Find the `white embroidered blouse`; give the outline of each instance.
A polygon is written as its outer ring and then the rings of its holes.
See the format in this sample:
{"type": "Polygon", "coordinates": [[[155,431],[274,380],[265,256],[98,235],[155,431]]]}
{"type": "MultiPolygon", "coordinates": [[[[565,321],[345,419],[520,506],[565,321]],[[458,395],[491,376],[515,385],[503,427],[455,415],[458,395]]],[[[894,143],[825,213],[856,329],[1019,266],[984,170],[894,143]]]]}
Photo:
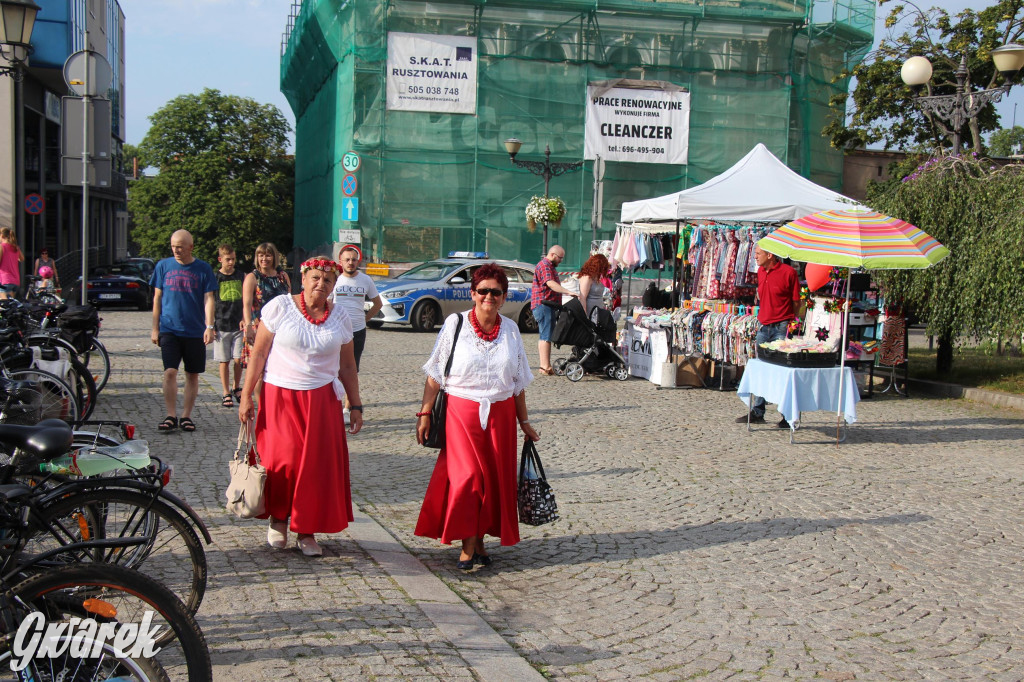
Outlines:
{"type": "Polygon", "coordinates": [[[520,333],[514,321],[502,315],[499,334],[495,341],[489,342],[480,339],[473,330],[466,313],[461,313],[463,321],[450,373],[447,379],[442,378],[451,350],[458,316],[452,315],[447,318],[438,336],[431,356],[423,367],[423,371],[437,382],[451,395],[480,403],[481,428],[486,428],[491,404],[518,395],[530,384],[533,379],[520,333]]]}
{"type": "Polygon", "coordinates": [[[264,378],[266,382],[280,387],[295,390],[311,390],[331,383],[340,401],[344,395],[344,390],[338,377],[341,346],[353,340],[352,324],[347,314],[341,306],[335,306],[326,321],[320,325],[314,325],[306,319],[290,295],[282,295],[274,298],[263,307],[261,313],[262,324],[275,336],[267,361],[264,378]]]}

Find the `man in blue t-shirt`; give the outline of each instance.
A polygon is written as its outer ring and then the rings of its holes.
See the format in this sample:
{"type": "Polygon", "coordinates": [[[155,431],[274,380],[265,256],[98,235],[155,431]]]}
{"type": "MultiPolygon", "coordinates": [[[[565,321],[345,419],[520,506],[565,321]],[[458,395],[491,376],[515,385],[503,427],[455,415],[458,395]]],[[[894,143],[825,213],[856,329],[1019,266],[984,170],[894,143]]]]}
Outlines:
{"type": "Polygon", "coordinates": [[[168,416],[158,426],[158,431],[167,432],[179,427],[186,432],[195,431],[195,425],[190,416],[198,394],[199,375],[206,370],[206,346],[215,340],[215,292],[219,286],[210,265],[193,257],[193,238],[187,230],[178,230],[172,234],[170,242],[173,256],[157,262],[150,283],[154,292],[153,315],[151,341],[160,347],[164,366],[163,393],[168,416]],[[177,370],[183,360],[185,372],[184,403],[180,422],[177,417],[177,370]]]}

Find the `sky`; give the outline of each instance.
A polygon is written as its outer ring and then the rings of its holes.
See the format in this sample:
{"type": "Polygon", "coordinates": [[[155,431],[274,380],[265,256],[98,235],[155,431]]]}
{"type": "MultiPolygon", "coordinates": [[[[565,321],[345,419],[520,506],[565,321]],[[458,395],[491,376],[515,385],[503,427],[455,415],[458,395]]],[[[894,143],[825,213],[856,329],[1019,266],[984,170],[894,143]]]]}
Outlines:
{"type": "MultiPolygon", "coordinates": [[[[148,117],[176,96],[212,88],[228,94],[250,97],[261,103],[276,105],[294,128],[294,115],[279,88],[280,45],[292,0],[118,0],[126,17],[126,141],[133,144],[141,142],[149,127],[148,117]]],[[[1022,81],[998,107],[1003,127],[1010,127],[1016,113],[1016,124],[1024,126],[1024,85],[1022,81]]],[[[923,0],[921,7],[941,6],[954,13],[970,6],[985,6],[978,0],[923,0]]],[[[876,38],[882,35],[881,23],[892,4],[879,8],[876,38]]]]}

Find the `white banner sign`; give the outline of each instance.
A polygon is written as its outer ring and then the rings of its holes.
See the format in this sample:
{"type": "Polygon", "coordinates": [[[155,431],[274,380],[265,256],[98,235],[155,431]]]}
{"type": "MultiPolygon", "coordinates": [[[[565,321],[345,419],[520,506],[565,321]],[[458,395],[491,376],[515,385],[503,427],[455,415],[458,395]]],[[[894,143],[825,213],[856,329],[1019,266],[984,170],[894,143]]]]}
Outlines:
{"type": "Polygon", "coordinates": [[[652,353],[650,331],[644,328],[633,328],[627,332],[629,372],[631,376],[649,379],[651,375],[652,359],[652,353]]]}
{"type": "Polygon", "coordinates": [[[590,84],[587,91],[585,142],[584,159],[593,160],[598,156],[607,161],[622,161],[642,163],[683,164],[688,163],[688,135],[690,108],[689,92],[624,88],[611,88],[597,95],[602,88],[590,84]]]}
{"type": "Polygon", "coordinates": [[[388,36],[387,74],[386,78],[387,110],[418,111],[469,114],[476,114],[477,66],[477,41],[476,37],[420,34],[390,32],[388,36]]]}

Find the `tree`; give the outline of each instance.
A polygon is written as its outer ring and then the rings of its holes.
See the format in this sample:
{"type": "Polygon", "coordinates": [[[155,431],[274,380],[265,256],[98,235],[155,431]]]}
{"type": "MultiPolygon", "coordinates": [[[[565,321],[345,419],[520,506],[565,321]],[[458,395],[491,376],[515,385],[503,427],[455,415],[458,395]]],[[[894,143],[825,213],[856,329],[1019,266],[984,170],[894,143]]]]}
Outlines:
{"type": "MultiPolygon", "coordinates": [[[[952,95],[956,88],[955,72],[964,56],[968,62],[968,89],[995,87],[1000,81],[990,56],[991,49],[1005,43],[1020,42],[1024,29],[1024,4],[1019,0],[1001,0],[992,6],[978,12],[969,9],[952,16],[940,7],[924,11],[909,2],[895,6],[886,19],[886,28],[910,25],[900,36],[890,35],[882,39],[877,49],[853,69],[843,72],[838,78],[856,77],[857,83],[851,96],[853,113],[847,121],[847,98],[845,94],[833,97],[831,103],[833,118],[823,132],[837,148],[857,147],[882,142],[888,149],[906,149],[914,147],[939,148],[950,145],[952,130],[940,118],[925,116],[914,103],[912,91],[901,81],[900,70],[905,59],[917,55],[928,57],[935,71],[924,95],[952,95]]],[[[990,103],[960,131],[962,140],[969,141],[975,151],[982,152],[982,134],[998,129],[998,116],[990,103]]]]}
{"type": "Polygon", "coordinates": [[[294,159],[286,154],[288,123],[276,107],[207,89],[198,95],[182,95],[172,100],[150,117],[151,127],[137,150],[141,166],[158,170],[155,175],[141,177],[131,185],[128,205],[134,224],[132,240],[139,244],[142,254],[155,257],[167,254],[170,234],[177,229],[189,229],[196,243],[196,256],[215,263],[218,244],[231,243],[239,254],[251,253],[263,241],[273,241],[284,253],[291,249],[294,188],[294,159]]]}
{"type": "Polygon", "coordinates": [[[1006,157],[1016,154],[1024,154],[1024,127],[1018,126],[1012,128],[999,130],[990,137],[989,144],[989,152],[992,156],[1001,157],[1006,157]]]}
{"type": "Polygon", "coordinates": [[[875,209],[911,222],[949,248],[951,255],[930,269],[918,271],[874,271],[888,303],[902,304],[927,323],[929,333],[938,337],[937,371],[942,375],[950,371],[955,343],[965,335],[976,337],[986,336],[1019,337],[1024,330],[1024,311],[1020,304],[1020,292],[1024,290],[1024,214],[1019,210],[1020,197],[1024,195],[1024,166],[1013,164],[999,168],[984,158],[971,156],[948,156],[931,159],[906,178],[870,185],[866,202],[875,209]]]}

